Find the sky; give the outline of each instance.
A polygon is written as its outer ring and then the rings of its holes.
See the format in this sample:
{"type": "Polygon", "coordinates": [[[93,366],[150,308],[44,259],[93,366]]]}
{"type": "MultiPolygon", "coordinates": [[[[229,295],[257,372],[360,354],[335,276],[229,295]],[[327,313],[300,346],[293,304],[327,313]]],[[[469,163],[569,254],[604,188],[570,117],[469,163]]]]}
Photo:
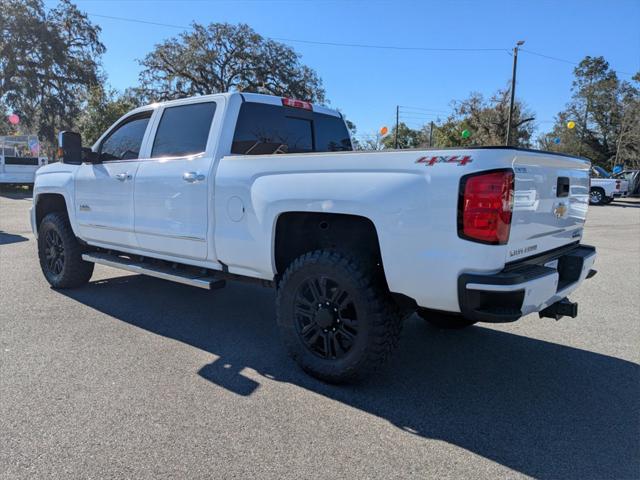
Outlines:
{"type": "MultiPolygon", "coordinates": [[[[640,70],[640,0],[536,0],[451,0],[445,1],[389,0],[74,0],[78,7],[102,28],[101,40],[107,48],[103,63],[110,85],[120,90],[136,85],[140,68],[138,63],[156,44],[181,32],[181,28],[137,23],[101,17],[112,16],[188,27],[193,21],[205,24],[211,22],[246,23],[263,36],[281,39],[303,56],[301,61],[315,70],[322,79],[330,106],[339,109],[356,124],[359,135],[372,135],[383,126],[393,127],[397,106],[401,104],[401,119],[414,128],[437,118],[445,119],[453,100],[462,100],[474,91],[489,96],[510,82],[512,66],[511,50],[519,39],[526,41],[518,57],[516,96],[536,114],[538,131],[550,130],[555,115],[570,99],[574,65],[587,55],[604,56],[621,79],[627,79],[640,70]],[[372,45],[403,48],[363,48],[310,44],[303,41],[372,45]],[[458,50],[432,51],[418,49],[489,49],[476,51],[458,50]]],[[[45,0],[47,6],[56,5],[56,0],[45,0]]]]}

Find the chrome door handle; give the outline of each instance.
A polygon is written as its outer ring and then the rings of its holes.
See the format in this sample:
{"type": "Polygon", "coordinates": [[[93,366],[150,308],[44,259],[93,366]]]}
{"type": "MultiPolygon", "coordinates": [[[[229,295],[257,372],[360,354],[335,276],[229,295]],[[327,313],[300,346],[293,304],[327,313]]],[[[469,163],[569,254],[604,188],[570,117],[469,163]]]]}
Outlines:
{"type": "Polygon", "coordinates": [[[119,173],[115,175],[115,178],[120,181],[130,180],[132,177],[132,175],[130,173],[126,172],[124,173],[119,173]]]}
{"type": "Polygon", "coordinates": [[[189,182],[189,183],[193,183],[197,181],[202,181],[206,178],[204,174],[200,174],[197,172],[185,172],[183,175],[183,180],[189,182]]]}

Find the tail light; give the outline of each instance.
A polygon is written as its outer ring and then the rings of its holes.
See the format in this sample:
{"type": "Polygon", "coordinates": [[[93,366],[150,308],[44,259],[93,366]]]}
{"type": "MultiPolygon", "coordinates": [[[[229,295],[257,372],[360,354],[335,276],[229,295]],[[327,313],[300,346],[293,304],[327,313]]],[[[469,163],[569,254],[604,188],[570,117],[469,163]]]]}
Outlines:
{"type": "Polygon", "coordinates": [[[621,181],[620,180],[616,180],[616,190],[620,190],[621,181]]]}
{"type": "Polygon", "coordinates": [[[312,111],[313,107],[311,103],[309,102],[283,97],[282,99],[281,97],[282,105],[284,106],[303,109],[306,110],[312,111]]]}
{"type": "Polygon", "coordinates": [[[468,175],[462,178],[461,183],[458,210],[458,233],[461,238],[488,244],[502,245],[508,242],[512,217],[514,189],[514,175],[512,170],[497,170],[468,175]]]}

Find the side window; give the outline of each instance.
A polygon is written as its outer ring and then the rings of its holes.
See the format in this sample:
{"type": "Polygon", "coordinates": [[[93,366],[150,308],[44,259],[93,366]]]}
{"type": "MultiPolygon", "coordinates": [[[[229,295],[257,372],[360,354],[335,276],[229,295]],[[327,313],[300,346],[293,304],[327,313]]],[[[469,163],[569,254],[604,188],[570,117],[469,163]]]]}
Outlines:
{"type": "Polygon", "coordinates": [[[290,112],[281,107],[267,104],[247,102],[242,105],[236,126],[231,152],[239,154],[249,154],[300,153],[313,151],[313,127],[311,115],[306,112],[290,112]]]}
{"type": "Polygon", "coordinates": [[[147,125],[151,116],[151,111],[127,120],[119,126],[101,143],[99,151],[101,160],[104,161],[137,159],[139,156],[140,149],[147,125]]]}
{"type": "Polygon", "coordinates": [[[216,106],[215,102],[207,102],[165,108],[158,127],[153,146],[151,157],[174,157],[192,155],[205,152],[210,129],[216,106]]]}

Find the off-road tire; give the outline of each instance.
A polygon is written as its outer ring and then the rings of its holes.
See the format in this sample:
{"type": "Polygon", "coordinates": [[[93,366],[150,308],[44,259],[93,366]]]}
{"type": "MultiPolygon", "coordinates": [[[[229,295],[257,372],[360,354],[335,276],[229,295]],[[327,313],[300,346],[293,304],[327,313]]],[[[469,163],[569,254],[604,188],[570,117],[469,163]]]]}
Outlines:
{"type": "Polygon", "coordinates": [[[477,321],[470,320],[459,314],[457,314],[424,310],[418,310],[418,314],[421,318],[434,327],[441,329],[453,330],[458,329],[462,329],[474,325],[477,321]]]}
{"type": "Polygon", "coordinates": [[[53,288],[61,289],[78,287],[87,283],[91,278],[94,267],[93,263],[82,260],[83,247],[75,236],[69,223],[67,215],[61,212],[52,212],[44,217],[39,226],[38,233],[38,252],[41,268],[46,279],[53,288]],[[57,259],[53,263],[51,251],[53,245],[58,252],[58,256],[61,256],[61,264],[57,259]],[[50,240],[55,237],[55,241],[50,240]]]}
{"type": "Polygon", "coordinates": [[[594,205],[604,205],[605,203],[606,196],[605,192],[602,188],[598,187],[592,187],[590,191],[589,204],[594,205]]]}
{"type": "Polygon", "coordinates": [[[318,250],[301,255],[289,265],[278,285],[276,305],[278,326],[284,343],[289,353],[304,371],[317,378],[330,383],[343,383],[357,381],[371,374],[384,364],[398,345],[402,326],[402,314],[381,280],[367,267],[366,263],[350,255],[332,251],[318,250]],[[315,317],[299,313],[300,297],[310,283],[318,281],[319,291],[324,290],[328,298],[339,295],[347,300],[340,302],[336,301],[336,317],[331,321],[339,323],[333,333],[327,333],[332,340],[323,341],[327,334],[320,332],[319,342],[333,352],[335,356],[318,354],[307,344],[299,323],[309,322],[304,328],[315,327],[322,331],[318,314],[320,307],[314,303],[315,317]],[[351,342],[341,342],[346,338],[341,336],[340,329],[354,324],[353,320],[347,320],[342,309],[348,303],[346,310],[348,316],[356,318],[357,332],[351,342]],[[332,342],[338,341],[339,345],[328,345],[332,342]],[[344,324],[339,324],[341,317],[344,324]]]}

